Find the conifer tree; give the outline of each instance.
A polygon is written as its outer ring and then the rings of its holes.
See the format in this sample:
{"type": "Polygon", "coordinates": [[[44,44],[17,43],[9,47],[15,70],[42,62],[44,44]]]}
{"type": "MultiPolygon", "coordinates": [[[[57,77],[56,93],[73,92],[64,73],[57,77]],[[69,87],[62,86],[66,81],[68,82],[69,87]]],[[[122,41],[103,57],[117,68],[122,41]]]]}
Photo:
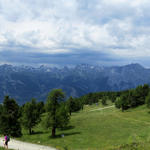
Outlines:
{"type": "Polygon", "coordinates": [[[18,137],[21,136],[21,126],[19,120],[20,115],[19,110],[19,106],[14,99],[10,98],[8,97],[10,96],[5,96],[3,103],[3,105],[1,105],[1,109],[2,109],[0,113],[0,130],[2,134],[8,134],[14,137],[18,137]]]}
{"type": "Polygon", "coordinates": [[[150,91],[149,94],[147,96],[145,101],[148,108],[150,108],[150,91]]]}
{"type": "Polygon", "coordinates": [[[52,137],[55,137],[56,131],[57,128],[61,128],[67,125],[69,121],[69,117],[68,110],[64,103],[63,103],[65,95],[62,91],[61,89],[56,89],[52,90],[49,94],[47,99],[46,106],[47,116],[45,122],[46,120],[46,126],[47,128],[51,127],[52,128],[51,133],[52,137]]]}
{"type": "Polygon", "coordinates": [[[41,114],[37,106],[36,100],[34,99],[30,100],[32,101],[26,103],[23,108],[22,116],[21,121],[22,121],[22,125],[27,129],[29,130],[29,134],[32,134],[32,129],[38,122],[39,124],[40,118],[40,114],[41,114]]]}

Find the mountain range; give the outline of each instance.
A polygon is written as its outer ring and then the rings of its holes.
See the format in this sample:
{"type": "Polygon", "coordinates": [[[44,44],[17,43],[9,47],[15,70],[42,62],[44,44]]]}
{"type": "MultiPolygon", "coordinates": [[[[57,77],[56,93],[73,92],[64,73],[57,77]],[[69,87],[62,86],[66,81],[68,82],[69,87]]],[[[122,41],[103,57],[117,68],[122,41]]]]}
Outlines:
{"type": "Polygon", "coordinates": [[[61,88],[66,93],[67,97],[69,96],[78,97],[85,94],[92,92],[109,91],[117,91],[134,88],[139,85],[150,84],[150,69],[145,68],[139,64],[131,64],[123,66],[115,66],[111,67],[95,66],[86,64],[82,64],[72,67],[62,67],[64,68],[48,67],[43,65],[39,67],[19,66],[14,66],[5,64],[0,66],[0,102],[4,101],[3,100],[5,95],[8,95],[13,98],[17,100],[18,103],[22,104],[27,101],[31,100],[31,98],[35,98],[39,100],[45,101],[48,93],[55,88],[61,88]]]}

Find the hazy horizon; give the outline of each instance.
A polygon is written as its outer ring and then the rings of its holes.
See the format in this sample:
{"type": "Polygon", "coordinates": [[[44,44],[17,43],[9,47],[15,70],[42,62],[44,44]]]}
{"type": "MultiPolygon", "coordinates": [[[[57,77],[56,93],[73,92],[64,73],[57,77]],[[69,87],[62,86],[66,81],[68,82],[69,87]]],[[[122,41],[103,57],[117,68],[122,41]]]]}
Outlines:
{"type": "Polygon", "coordinates": [[[150,16],[147,12],[150,10],[150,1],[146,0],[109,0],[111,1],[104,0],[63,0],[36,0],[24,1],[14,0],[13,2],[10,0],[0,0],[0,64],[10,64],[17,65],[38,66],[42,64],[54,66],[63,66],[68,65],[72,66],[85,63],[86,64],[97,65],[112,66],[125,65],[133,63],[138,63],[145,67],[150,67],[150,63],[149,59],[150,55],[149,51],[150,45],[149,41],[150,37],[150,16]]]}
{"type": "Polygon", "coordinates": [[[92,66],[95,67],[109,67],[107,68],[112,67],[122,67],[132,65],[138,65],[145,68],[145,69],[149,69],[150,67],[146,67],[142,65],[139,63],[132,63],[120,65],[108,65],[98,64],[100,65],[94,64],[88,64],[84,63],[72,65],[59,65],[45,64],[32,65],[31,63],[30,65],[28,64],[29,65],[23,64],[16,64],[6,63],[2,63],[4,64],[0,64],[0,66],[6,65],[10,66],[8,65],[15,67],[27,67],[38,68],[42,67],[55,68],[55,67],[59,69],[61,69],[65,67],[72,68],[76,67],[80,65],[82,66],[83,65],[88,65],[92,67],[92,66]]]}

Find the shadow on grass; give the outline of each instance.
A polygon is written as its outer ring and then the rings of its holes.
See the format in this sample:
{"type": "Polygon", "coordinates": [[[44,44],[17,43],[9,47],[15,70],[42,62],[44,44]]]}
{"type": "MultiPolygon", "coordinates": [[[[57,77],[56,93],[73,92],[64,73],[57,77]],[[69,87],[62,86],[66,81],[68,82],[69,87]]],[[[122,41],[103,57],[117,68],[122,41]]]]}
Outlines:
{"type": "Polygon", "coordinates": [[[56,135],[55,137],[49,136],[49,138],[54,139],[58,138],[62,138],[66,136],[76,135],[77,134],[81,134],[81,132],[74,132],[70,133],[66,133],[62,134],[64,133],[56,135]]]}
{"type": "MultiPolygon", "coordinates": [[[[32,131],[31,136],[32,135],[45,134],[49,132],[47,131],[32,131]]],[[[26,133],[26,135],[31,135],[29,133],[26,133]]],[[[25,135],[25,134],[24,133],[24,135],[25,135]]]]}
{"type": "Polygon", "coordinates": [[[36,133],[35,131],[31,133],[33,134],[31,135],[41,134],[45,134],[45,132],[41,131],[37,131],[36,133]]]}
{"type": "Polygon", "coordinates": [[[69,126],[65,127],[59,130],[63,131],[72,129],[76,128],[73,126],[69,126]]]}

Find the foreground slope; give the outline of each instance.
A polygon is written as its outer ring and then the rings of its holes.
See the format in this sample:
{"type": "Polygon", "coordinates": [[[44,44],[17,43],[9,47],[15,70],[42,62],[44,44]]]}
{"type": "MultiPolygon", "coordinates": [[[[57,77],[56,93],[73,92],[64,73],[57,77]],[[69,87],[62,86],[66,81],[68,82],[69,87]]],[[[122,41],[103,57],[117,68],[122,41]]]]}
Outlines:
{"type": "Polygon", "coordinates": [[[150,142],[150,116],[149,111],[145,106],[141,106],[135,109],[131,109],[127,111],[123,112],[113,107],[110,107],[106,109],[98,109],[102,106],[91,105],[93,106],[85,106],[83,111],[81,111],[78,113],[73,113],[71,118],[70,127],[65,130],[57,130],[57,136],[54,140],[50,136],[50,130],[45,130],[41,122],[34,130],[36,134],[29,136],[25,130],[23,137],[21,137],[21,140],[26,141],[37,143],[40,141],[41,144],[48,145],[55,147],[58,149],[63,149],[67,148],[70,150],[86,150],[90,149],[95,150],[108,150],[115,149],[115,150],[119,147],[124,146],[123,149],[119,148],[119,149],[123,150],[127,149],[128,150],[132,144],[135,143],[139,144],[139,147],[144,145],[144,149],[150,148],[150,144],[147,143],[150,142]],[[64,137],[61,136],[63,133],[64,137]],[[129,148],[128,147],[129,144],[129,148]]]}

